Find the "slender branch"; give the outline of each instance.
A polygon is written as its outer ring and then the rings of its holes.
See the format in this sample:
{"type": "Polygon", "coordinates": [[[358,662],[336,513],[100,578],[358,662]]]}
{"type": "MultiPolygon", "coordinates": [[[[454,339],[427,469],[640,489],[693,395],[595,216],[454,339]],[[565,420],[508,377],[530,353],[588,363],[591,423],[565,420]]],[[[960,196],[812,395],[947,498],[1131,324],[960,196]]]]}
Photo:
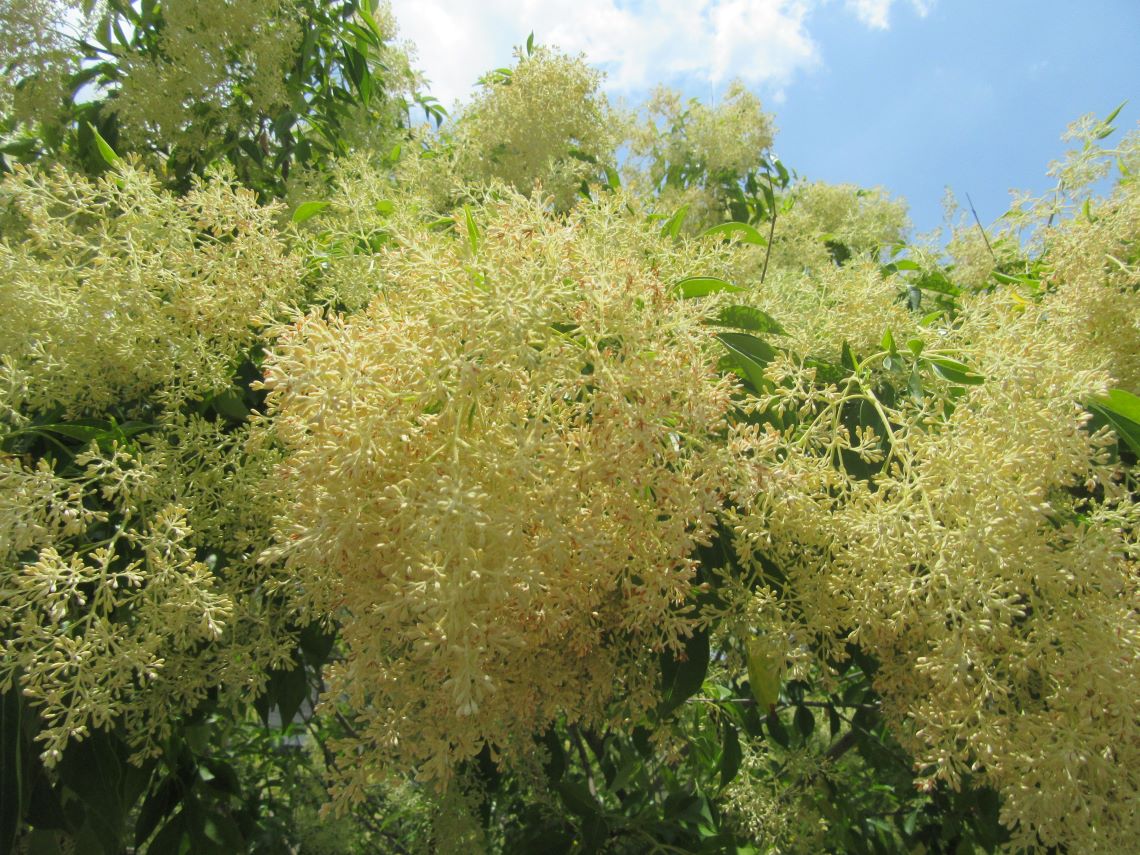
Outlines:
{"type": "Polygon", "coordinates": [[[986,246],[996,265],[997,261],[996,255],[988,239],[988,237],[968,193],[965,194],[972,214],[981,233],[986,246]]]}
{"type": "Polygon", "coordinates": [[[759,283],[762,286],[765,280],[770,258],[777,216],[777,209],[775,203],[775,193],[770,170],[766,170],[765,174],[767,178],[772,198],[770,228],[761,275],[759,283]]]}

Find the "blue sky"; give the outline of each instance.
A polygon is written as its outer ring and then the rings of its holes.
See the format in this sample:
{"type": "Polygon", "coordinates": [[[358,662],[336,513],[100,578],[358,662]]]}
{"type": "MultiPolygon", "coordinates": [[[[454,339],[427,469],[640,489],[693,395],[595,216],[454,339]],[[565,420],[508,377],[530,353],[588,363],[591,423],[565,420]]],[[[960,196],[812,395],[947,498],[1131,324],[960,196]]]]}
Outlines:
{"type": "Polygon", "coordinates": [[[419,64],[446,105],[464,98],[482,71],[510,63],[512,49],[534,31],[538,41],[581,53],[608,74],[606,88],[611,97],[636,104],[654,84],[665,83],[704,100],[715,99],[733,77],[741,78],[760,95],[778,125],[776,150],[788,165],[807,178],[883,187],[907,199],[917,231],[927,231],[941,222],[943,189],[948,186],[963,200],[969,192],[983,222],[990,223],[1006,209],[1011,188],[1042,191],[1052,185],[1044,170],[1065,151],[1060,136],[1068,123],[1087,111],[1103,116],[1122,101],[1129,100],[1116,125],[1135,128],[1140,113],[1140,0],[719,0],[483,0],[394,0],[393,7],[402,35],[416,44],[419,64]]]}

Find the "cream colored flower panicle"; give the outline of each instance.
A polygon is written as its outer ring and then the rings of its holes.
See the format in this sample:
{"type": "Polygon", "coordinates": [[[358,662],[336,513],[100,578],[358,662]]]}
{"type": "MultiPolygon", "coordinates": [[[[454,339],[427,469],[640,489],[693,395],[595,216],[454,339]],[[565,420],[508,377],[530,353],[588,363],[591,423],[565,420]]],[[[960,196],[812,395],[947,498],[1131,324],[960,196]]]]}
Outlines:
{"type": "Polygon", "coordinates": [[[291,501],[269,555],[283,558],[310,605],[341,617],[347,659],[333,669],[331,697],[350,704],[360,738],[347,751],[359,768],[344,792],[349,797],[388,761],[442,783],[457,763],[490,745],[495,754],[521,754],[558,713],[589,722],[607,721],[617,700],[634,713],[654,703],[657,651],[679,644],[695,625],[685,604],[693,583],[692,549],[706,538],[735,476],[735,442],[724,442],[733,381],[718,375],[700,308],[674,298],[670,285],[704,263],[696,250],[660,239],[644,220],[628,217],[624,200],[578,207],[568,222],[552,217],[541,202],[507,194],[499,201],[469,209],[445,232],[405,223],[379,261],[380,292],[365,311],[349,317],[308,315],[283,332],[266,363],[265,384],[277,435],[287,452],[279,477],[291,501]]]}
{"type": "Polygon", "coordinates": [[[1082,344],[1085,359],[1108,369],[1115,386],[1140,396],[1140,182],[1133,180],[1117,187],[1111,197],[1066,221],[1046,238],[1050,271],[1045,278],[1045,285],[1057,291],[1053,304],[1053,314],[1082,344]]]}
{"type": "MultiPolygon", "coordinates": [[[[776,384],[761,405],[800,417],[782,436],[783,444],[756,512],[740,520],[738,546],[745,560],[761,552],[787,572],[787,609],[823,654],[840,654],[842,642],[855,642],[881,663],[874,679],[893,732],[912,755],[922,776],[958,784],[966,772],[1003,795],[1002,821],[1011,828],[1015,847],[1066,846],[1074,851],[1117,852],[1132,849],[1140,827],[1140,693],[1137,542],[1140,522],[1135,476],[1114,455],[1115,437],[1092,429],[1083,403],[1107,390],[1126,355],[1115,351],[1107,316],[1087,311],[1094,286],[1078,277],[1058,280],[1038,303],[1004,287],[963,301],[955,323],[913,327],[904,334],[923,340],[925,357],[954,356],[985,382],[954,384],[919,364],[920,393],[884,394],[887,384],[905,387],[864,339],[859,354],[866,360],[860,372],[833,384],[792,360],[775,360],[768,372],[776,384]]],[[[881,310],[857,288],[833,309],[854,329],[880,316],[881,310]]],[[[1072,250],[1103,258],[1104,235],[1075,224],[1072,250]]],[[[1136,296],[1095,277],[1126,315],[1136,296]]],[[[818,352],[833,352],[832,323],[820,318],[818,352]]],[[[839,276],[865,276],[852,266],[839,276]]]]}
{"type": "Polygon", "coordinates": [[[96,18],[99,4],[82,4],[76,0],[0,0],[0,111],[12,110],[15,117],[24,121],[53,117],[59,112],[64,95],[67,75],[79,69],[74,40],[85,35],[96,18]],[[81,11],[81,4],[90,7],[81,11]]]}
{"type": "Polygon", "coordinates": [[[178,143],[190,147],[201,146],[210,141],[202,134],[210,125],[226,127],[259,113],[267,114],[289,104],[284,82],[296,57],[296,49],[303,35],[301,14],[294,0],[198,0],[162,4],[163,27],[157,32],[158,48],[146,54],[128,55],[122,60],[122,82],[111,104],[128,134],[178,143]]]}
{"type": "Polygon", "coordinates": [[[458,173],[470,181],[500,180],[509,184],[522,193],[530,193],[537,185],[562,210],[572,205],[583,180],[599,174],[599,164],[609,164],[620,140],[620,121],[600,89],[601,74],[587,65],[582,58],[568,56],[542,46],[528,56],[521,56],[508,77],[489,80],[457,119],[455,155],[458,173]]]}
{"type": "Polygon", "coordinates": [[[263,484],[279,454],[272,446],[250,439],[255,427],[227,430],[216,422],[173,415],[166,424],[133,443],[100,450],[94,445],[79,455],[67,476],[55,473],[44,460],[33,470],[13,457],[0,458],[0,637],[4,638],[0,686],[18,685],[44,723],[39,735],[45,761],[53,764],[70,742],[81,740],[95,727],[114,727],[142,754],[153,750],[179,719],[210,693],[220,707],[242,708],[265,679],[265,669],[287,663],[292,648],[285,605],[263,592],[276,582],[274,568],[255,561],[268,538],[274,505],[263,484]]]}
{"type": "Polygon", "coordinates": [[[301,294],[301,263],[288,253],[275,227],[276,208],[259,206],[252,192],[237,188],[225,175],[200,182],[184,197],[161,190],[153,174],[126,164],[102,179],[90,180],[59,169],[48,173],[20,169],[0,184],[0,208],[6,219],[0,250],[0,417],[17,419],[22,411],[61,408],[71,414],[94,413],[113,403],[127,406],[153,393],[170,405],[226,389],[237,361],[257,341],[257,330],[281,303],[301,294]]]}

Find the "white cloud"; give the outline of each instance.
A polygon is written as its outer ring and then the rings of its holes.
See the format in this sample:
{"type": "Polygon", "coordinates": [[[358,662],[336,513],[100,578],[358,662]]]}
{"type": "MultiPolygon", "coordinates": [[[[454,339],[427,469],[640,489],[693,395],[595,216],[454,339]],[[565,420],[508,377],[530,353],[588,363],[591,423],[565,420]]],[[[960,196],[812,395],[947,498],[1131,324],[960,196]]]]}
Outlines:
{"type": "MultiPolygon", "coordinates": [[[[899,0],[845,0],[845,5],[862,23],[871,28],[885,30],[889,28],[891,7],[899,0]]],[[[928,13],[931,6],[931,0],[908,0],[919,16],[924,16],[928,13]]]]}
{"type": "MultiPolygon", "coordinates": [[[[812,11],[831,0],[550,0],[391,0],[402,36],[417,45],[418,63],[430,79],[430,91],[448,106],[468,97],[477,78],[487,70],[511,63],[511,47],[523,44],[532,30],[540,43],[551,44],[571,53],[584,53],[589,61],[608,72],[606,88],[616,94],[641,92],[658,83],[683,78],[716,87],[737,76],[752,86],[768,85],[776,91],[798,73],[820,64],[819,50],[807,27],[812,11]]],[[[868,27],[886,27],[893,0],[845,0],[846,8],[868,27]]],[[[926,0],[906,0],[922,10],[926,0]]]]}

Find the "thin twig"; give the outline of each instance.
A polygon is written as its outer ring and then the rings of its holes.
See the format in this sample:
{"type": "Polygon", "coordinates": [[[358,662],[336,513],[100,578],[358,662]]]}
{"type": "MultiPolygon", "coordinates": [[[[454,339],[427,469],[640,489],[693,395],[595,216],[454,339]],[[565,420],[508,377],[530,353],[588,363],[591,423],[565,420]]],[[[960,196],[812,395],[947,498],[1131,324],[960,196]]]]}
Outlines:
{"type": "Polygon", "coordinates": [[[772,199],[770,227],[769,237],[767,242],[764,261],[761,275],[759,285],[762,286],[765,280],[766,274],[768,268],[772,245],[774,238],[774,232],[777,215],[777,209],[775,203],[775,193],[770,170],[765,172],[768,181],[772,199]]]}
{"type": "Polygon", "coordinates": [[[985,230],[980,220],[970,197],[969,192],[965,194],[972,214],[982,235],[985,244],[996,265],[997,262],[996,255],[989,241],[985,230]]]}

